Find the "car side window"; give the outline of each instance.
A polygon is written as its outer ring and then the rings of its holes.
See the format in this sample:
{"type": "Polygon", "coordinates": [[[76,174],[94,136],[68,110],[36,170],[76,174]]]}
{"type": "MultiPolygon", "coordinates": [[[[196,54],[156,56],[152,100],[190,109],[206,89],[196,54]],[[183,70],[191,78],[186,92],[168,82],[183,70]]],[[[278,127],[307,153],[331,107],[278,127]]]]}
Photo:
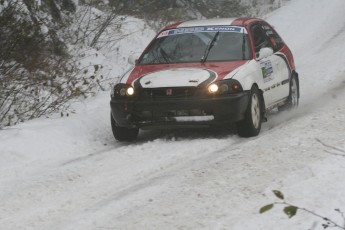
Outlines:
{"type": "Polygon", "coordinates": [[[210,51],[209,53],[208,60],[218,61],[221,60],[239,60],[243,59],[248,60],[252,59],[252,56],[248,38],[248,36],[246,35],[235,33],[220,33],[216,42],[214,46],[210,51]],[[243,42],[245,42],[245,47],[243,47],[243,42]],[[245,36],[244,38],[242,37],[245,36]]]}
{"type": "Polygon", "coordinates": [[[284,43],[282,39],[275,31],[272,27],[265,23],[264,22],[262,28],[263,28],[267,37],[268,37],[274,51],[275,52],[279,51],[284,45],[284,43]]]}
{"type": "Polygon", "coordinates": [[[257,56],[261,48],[268,47],[273,48],[271,42],[270,42],[262,25],[258,23],[253,25],[252,25],[250,29],[252,34],[252,39],[253,39],[255,54],[256,52],[257,56]]]}

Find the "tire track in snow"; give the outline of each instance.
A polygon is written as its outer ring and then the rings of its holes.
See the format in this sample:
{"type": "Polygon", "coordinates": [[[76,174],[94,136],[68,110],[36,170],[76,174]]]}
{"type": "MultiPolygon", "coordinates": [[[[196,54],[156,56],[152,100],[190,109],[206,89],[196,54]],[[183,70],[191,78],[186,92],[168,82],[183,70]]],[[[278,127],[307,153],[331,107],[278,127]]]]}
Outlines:
{"type": "Polygon", "coordinates": [[[331,38],[324,42],[321,46],[318,51],[322,50],[323,49],[328,49],[326,48],[330,45],[329,44],[334,42],[339,38],[345,34],[345,23],[331,38]]]}
{"type": "MultiPolygon", "coordinates": [[[[78,212],[73,216],[72,221],[82,219],[86,220],[91,219],[94,214],[106,210],[112,210],[116,206],[121,209],[122,205],[125,213],[127,200],[128,201],[132,200],[146,192],[144,191],[150,191],[148,196],[153,196],[158,192],[150,189],[157,187],[168,186],[168,184],[174,181],[179,180],[179,176],[188,172],[190,172],[197,168],[208,167],[207,165],[212,164],[211,162],[220,161],[224,156],[223,154],[226,152],[227,157],[238,157],[238,150],[240,150],[240,145],[244,142],[248,142],[248,139],[241,139],[231,143],[224,144],[215,150],[202,153],[200,153],[200,157],[190,159],[186,159],[182,162],[177,162],[176,164],[172,164],[164,168],[164,171],[153,171],[147,173],[134,183],[130,183],[127,187],[109,195],[108,197],[89,205],[83,212],[78,212]],[[234,155],[231,154],[235,151],[234,155]]],[[[62,229],[69,229],[67,228],[75,225],[69,222],[67,226],[63,225],[58,228],[62,229]]],[[[251,139],[255,141],[255,138],[251,139]]]]}

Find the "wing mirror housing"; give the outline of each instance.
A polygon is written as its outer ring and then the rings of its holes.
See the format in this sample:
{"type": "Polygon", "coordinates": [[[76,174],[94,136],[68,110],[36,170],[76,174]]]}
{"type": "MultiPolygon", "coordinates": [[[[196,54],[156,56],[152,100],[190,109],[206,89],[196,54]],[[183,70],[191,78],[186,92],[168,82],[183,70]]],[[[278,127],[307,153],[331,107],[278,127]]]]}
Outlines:
{"type": "Polygon", "coordinates": [[[128,63],[131,65],[135,66],[137,63],[139,56],[138,54],[131,54],[128,59],[128,63]]]}
{"type": "Polygon", "coordinates": [[[269,47],[263,47],[265,48],[261,48],[259,52],[258,58],[256,59],[261,60],[270,56],[274,53],[273,49],[269,47]]]}

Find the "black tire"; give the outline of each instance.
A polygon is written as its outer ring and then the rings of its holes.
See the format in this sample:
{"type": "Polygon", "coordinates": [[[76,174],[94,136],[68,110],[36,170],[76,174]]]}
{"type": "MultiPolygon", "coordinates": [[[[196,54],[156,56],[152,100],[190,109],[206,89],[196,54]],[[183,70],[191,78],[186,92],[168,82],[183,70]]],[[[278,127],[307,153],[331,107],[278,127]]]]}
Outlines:
{"type": "Polygon", "coordinates": [[[277,108],[280,111],[290,110],[298,107],[299,103],[299,84],[298,80],[295,75],[292,75],[292,77],[289,84],[289,95],[287,100],[285,104],[277,108]]]}
{"type": "Polygon", "coordinates": [[[245,118],[237,123],[237,128],[239,136],[244,137],[251,137],[256,136],[260,133],[262,120],[263,116],[263,110],[262,112],[263,103],[260,91],[259,90],[256,86],[253,86],[251,90],[250,97],[247,109],[245,113],[245,118]]]}
{"type": "Polygon", "coordinates": [[[130,142],[136,140],[139,132],[139,128],[129,128],[117,126],[115,121],[111,114],[111,125],[114,138],[119,141],[126,141],[130,142]]]}

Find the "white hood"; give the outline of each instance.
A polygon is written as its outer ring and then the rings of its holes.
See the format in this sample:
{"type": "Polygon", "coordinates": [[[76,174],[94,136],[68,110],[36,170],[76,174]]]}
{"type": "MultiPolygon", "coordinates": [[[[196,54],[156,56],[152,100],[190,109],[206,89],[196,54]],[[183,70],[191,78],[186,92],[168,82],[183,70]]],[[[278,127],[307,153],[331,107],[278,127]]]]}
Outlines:
{"type": "Polygon", "coordinates": [[[148,74],[139,79],[138,78],[140,85],[144,88],[154,88],[175,87],[195,87],[207,80],[210,79],[211,75],[210,71],[208,70],[197,68],[175,68],[177,69],[172,69],[159,71],[148,74]]]}

